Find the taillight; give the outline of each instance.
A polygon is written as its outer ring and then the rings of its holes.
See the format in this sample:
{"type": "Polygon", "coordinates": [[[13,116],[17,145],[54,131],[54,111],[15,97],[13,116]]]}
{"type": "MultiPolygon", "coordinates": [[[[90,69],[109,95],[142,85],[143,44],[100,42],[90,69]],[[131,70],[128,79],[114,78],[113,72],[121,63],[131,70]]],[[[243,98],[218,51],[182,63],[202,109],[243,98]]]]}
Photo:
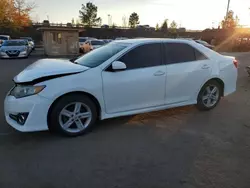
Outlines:
{"type": "Polygon", "coordinates": [[[238,62],[235,58],[235,60],[233,60],[234,65],[237,69],[238,67],[238,62]]]}

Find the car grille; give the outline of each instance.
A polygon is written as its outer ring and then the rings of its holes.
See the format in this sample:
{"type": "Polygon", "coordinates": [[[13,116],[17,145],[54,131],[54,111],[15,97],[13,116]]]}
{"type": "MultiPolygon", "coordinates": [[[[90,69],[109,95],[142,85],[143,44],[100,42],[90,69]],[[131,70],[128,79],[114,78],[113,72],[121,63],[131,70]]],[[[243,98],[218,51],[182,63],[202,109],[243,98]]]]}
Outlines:
{"type": "Polygon", "coordinates": [[[6,51],[6,54],[10,57],[17,57],[19,55],[20,51],[16,50],[8,50],[10,51],[6,51]]]}

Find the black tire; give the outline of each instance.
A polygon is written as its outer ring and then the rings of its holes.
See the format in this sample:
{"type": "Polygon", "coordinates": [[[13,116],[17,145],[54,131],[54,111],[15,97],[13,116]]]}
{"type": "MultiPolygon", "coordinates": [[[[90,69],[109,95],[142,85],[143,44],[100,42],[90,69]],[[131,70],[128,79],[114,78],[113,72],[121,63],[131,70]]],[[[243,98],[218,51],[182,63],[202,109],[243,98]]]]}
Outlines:
{"type": "Polygon", "coordinates": [[[48,117],[49,130],[52,132],[56,132],[61,134],[65,136],[68,136],[73,137],[81,135],[87,132],[92,129],[97,119],[97,108],[94,102],[87,96],[83,94],[72,94],[64,96],[57,101],[56,102],[52,107],[52,108],[48,117]],[[59,115],[63,108],[72,103],[74,103],[75,102],[80,102],[88,106],[91,111],[92,117],[89,124],[88,125],[85,129],[79,132],[74,132],[74,133],[66,131],[66,130],[62,128],[59,122],[59,115]]]}
{"type": "Polygon", "coordinates": [[[207,111],[212,109],[216,107],[220,100],[222,96],[223,90],[222,86],[215,80],[210,80],[212,81],[209,81],[203,86],[198,95],[197,99],[197,103],[196,107],[200,110],[203,111],[207,111]],[[209,107],[205,105],[202,99],[205,91],[207,87],[209,87],[210,86],[214,86],[218,88],[218,92],[219,92],[217,101],[216,102],[214,105],[210,106],[209,107]]]}

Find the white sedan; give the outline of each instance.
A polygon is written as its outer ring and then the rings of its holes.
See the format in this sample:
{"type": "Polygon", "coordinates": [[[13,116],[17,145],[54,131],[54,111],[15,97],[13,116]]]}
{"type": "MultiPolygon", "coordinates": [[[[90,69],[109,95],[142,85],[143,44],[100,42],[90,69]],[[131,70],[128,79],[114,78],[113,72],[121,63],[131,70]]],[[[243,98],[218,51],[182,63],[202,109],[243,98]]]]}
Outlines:
{"type": "Polygon", "coordinates": [[[169,39],[134,39],[130,40],[115,41],[93,51],[73,61],[54,59],[42,59],[29,66],[14,78],[15,85],[10,91],[6,97],[4,105],[6,121],[16,129],[23,132],[40,131],[49,129],[70,136],[80,135],[92,128],[97,120],[148,112],[182,106],[196,104],[200,110],[210,110],[218,104],[222,96],[226,96],[236,91],[237,71],[237,62],[234,57],[223,56],[191,40],[169,39]]]}

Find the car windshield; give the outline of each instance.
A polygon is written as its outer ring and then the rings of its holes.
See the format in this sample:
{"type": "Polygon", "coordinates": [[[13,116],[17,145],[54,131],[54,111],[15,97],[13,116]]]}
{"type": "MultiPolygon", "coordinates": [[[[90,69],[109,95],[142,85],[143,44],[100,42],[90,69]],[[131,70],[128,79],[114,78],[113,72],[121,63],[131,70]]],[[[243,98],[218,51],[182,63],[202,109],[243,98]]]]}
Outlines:
{"type": "Polygon", "coordinates": [[[96,40],[90,42],[92,43],[90,44],[95,45],[104,45],[106,43],[103,41],[94,41],[96,40]]]}
{"type": "Polygon", "coordinates": [[[75,63],[88,67],[92,68],[98,66],[122,50],[126,48],[130,44],[118,43],[111,43],[92,51],[86,54],[75,60],[75,63]]]}
{"type": "Polygon", "coordinates": [[[0,40],[8,40],[8,37],[2,36],[0,36],[0,40]]]}
{"type": "Polygon", "coordinates": [[[84,42],[88,39],[82,38],[81,38],[80,37],[79,42],[84,42]]]}
{"type": "Polygon", "coordinates": [[[22,40],[18,41],[12,41],[8,40],[10,41],[5,41],[2,46],[23,46],[27,44],[27,41],[20,41],[22,40]]]}

